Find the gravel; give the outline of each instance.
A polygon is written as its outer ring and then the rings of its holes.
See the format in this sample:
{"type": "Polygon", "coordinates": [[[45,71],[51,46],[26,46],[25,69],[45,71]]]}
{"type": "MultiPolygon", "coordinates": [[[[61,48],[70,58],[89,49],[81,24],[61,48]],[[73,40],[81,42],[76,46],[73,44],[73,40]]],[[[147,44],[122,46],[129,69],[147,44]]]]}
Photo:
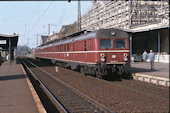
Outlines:
{"type": "Polygon", "coordinates": [[[169,112],[169,89],[153,85],[149,85],[146,83],[142,83],[134,82],[133,80],[119,81],[110,81],[99,79],[89,76],[85,76],[81,73],[58,67],[59,71],[60,72],[55,72],[55,67],[49,64],[45,63],[39,63],[40,66],[51,74],[65,82],[78,90],[92,98],[115,112],[153,112],[164,113],[169,112]]]}

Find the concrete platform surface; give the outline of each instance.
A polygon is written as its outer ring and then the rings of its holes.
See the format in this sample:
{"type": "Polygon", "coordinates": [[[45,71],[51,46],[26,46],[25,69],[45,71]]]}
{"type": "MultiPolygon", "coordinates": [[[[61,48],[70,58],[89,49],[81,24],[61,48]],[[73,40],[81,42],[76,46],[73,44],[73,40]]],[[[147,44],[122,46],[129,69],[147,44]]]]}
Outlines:
{"type": "Polygon", "coordinates": [[[154,70],[150,70],[150,62],[135,62],[131,64],[131,68],[128,70],[132,73],[138,73],[146,75],[156,76],[160,77],[169,78],[169,63],[161,63],[155,62],[154,70]]]}
{"type": "Polygon", "coordinates": [[[10,63],[7,61],[5,62],[3,62],[1,66],[0,64],[0,113],[39,113],[38,109],[32,95],[26,80],[26,77],[22,69],[20,64],[16,64],[14,60],[12,63],[10,63]]]}

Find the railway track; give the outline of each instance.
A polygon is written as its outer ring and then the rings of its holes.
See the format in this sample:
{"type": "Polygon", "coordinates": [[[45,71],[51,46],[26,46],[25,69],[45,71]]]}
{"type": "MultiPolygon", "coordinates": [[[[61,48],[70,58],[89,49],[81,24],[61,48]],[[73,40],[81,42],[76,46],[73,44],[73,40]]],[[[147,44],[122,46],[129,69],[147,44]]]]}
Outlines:
{"type": "MultiPolygon", "coordinates": [[[[123,78],[121,82],[117,82],[115,81],[113,82],[105,80],[97,79],[97,81],[101,82],[102,85],[103,83],[106,84],[116,87],[120,88],[124,90],[131,91],[138,94],[146,95],[152,97],[159,98],[157,99],[168,101],[169,99],[169,88],[162,87],[160,86],[155,86],[157,85],[142,82],[133,80],[128,80],[124,79],[123,78]]],[[[89,76],[88,77],[95,80],[96,82],[96,78],[89,76]]],[[[60,72],[63,74],[65,73],[60,72]]]]}
{"type": "Polygon", "coordinates": [[[169,111],[169,89],[165,87],[158,86],[137,81],[131,80],[122,79],[122,81],[113,80],[113,79],[109,80],[105,80],[94,78],[96,77],[89,76],[85,76],[81,73],[66,69],[58,67],[59,71],[57,73],[55,67],[55,66],[45,61],[41,62],[37,61],[34,59],[27,58],[27,59],[40,67],[45,70],[49,73],[56,78],[58,78],[63,81],[82,92],[95,100],[96,100],[103,105],[106,106],[111,109],[115,112],[165,112],[169,111]]]}
{"type": "MultiPolygon", "coordinates": [[[[158,98],[158,99],[166,101],[169,101],[169,97],[168,92],[169,94],[169,89],[167,88],[165,88],[153,85],[154,84],[143,83],[138,81],[132,80],[130,80],[122,79],[121,83],[119,82],[111,82],[100,80],[98,80],[102,83],[110,85],[116,87],[123,89],[121,90],[126,90],[131,91],[138,94],[145,95],[152,97],[158,98]]],[[[90,77],[93,79],[95,78],[90,77]]]]}
{"type": "Polygon", "coordinates": [[[36,65],[29,61],[25,59],[20,59],[22,63],[26,68],[34,77],[40,84],[46,92],[50,97],[50,98],[56,106],[60,112],[64,112],[65,113],[70,112],[79,113],[77,112],[96,113],[101,113],[106,112],[108,113],[113,111],[104,106],[86,95],[76,89],[72,87],[66,83],[55,77],[46,71],[42,69],[36,65]]]}

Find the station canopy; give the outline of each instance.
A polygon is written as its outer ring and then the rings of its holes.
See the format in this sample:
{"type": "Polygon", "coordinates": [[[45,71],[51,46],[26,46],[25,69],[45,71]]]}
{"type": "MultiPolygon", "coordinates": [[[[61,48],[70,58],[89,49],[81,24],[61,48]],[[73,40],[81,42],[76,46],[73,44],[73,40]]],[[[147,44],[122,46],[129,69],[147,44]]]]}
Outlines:
{"type": "Polygon", "coordinates": [[[5,51],[9,50],[9,40],[11,40],[11,48],[14,49],[17,47],[18,39],[19,36],[15,34],[13,35],[8,35],[0,34],[0,50],[5,50],[5,51]]]}

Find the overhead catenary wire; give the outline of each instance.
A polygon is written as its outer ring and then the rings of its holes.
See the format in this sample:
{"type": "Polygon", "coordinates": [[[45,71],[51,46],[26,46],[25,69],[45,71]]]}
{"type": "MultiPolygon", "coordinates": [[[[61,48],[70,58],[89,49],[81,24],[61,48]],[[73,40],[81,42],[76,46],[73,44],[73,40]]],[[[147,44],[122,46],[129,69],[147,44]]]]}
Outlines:
{"type": "MultiPolygon", "coordinates": [[[[22,15],[12,16],[8,17],[0,18],[0,20],[6,20],[18,18],[22,17],[31,16],[37,14],[38,14],[45,11],[47,9],[43,10],[42,10],[31,13],[24,14],[22,15]]],[[[51,7],[48,9],[53,9],[57,7],[55,7],[51,7]]]]}
{"type": "Polygon", "coordinates": [[[68,5],[67,3],[67,7],[65,3],[64,6],[62,10],[64,11],[62,13],[61,11],[59,22],[58,26],[59,24],[59,26],[62,25],[63,21],[63,15],[64,15],[66,10],[67,10],[68,5]]]}
{"type": "MultiPolygon", "coordinates": [[[[39,7],[40,3],[39,1],[38,4],[37,4],[35,9],[34,12],[34,13],[31,19],[30,20],[31,23],[34,18],[36,12],[39,7]]],[[[25,24],[25,29],[23,37],[25,37],[26,31],[27,26],[25,24]]]]}
{"type": "Polygon", "coordinates": [[[28,34],[29,33],[33,32],[31,31],[34,30],[35,27],[43,16],[48,10],[51,6],[53,2],[53,0],[44,11],[39,17],[37,21],[34,23],[29,31],[29,32],[26,33],[27,36],[28,34]]]}

